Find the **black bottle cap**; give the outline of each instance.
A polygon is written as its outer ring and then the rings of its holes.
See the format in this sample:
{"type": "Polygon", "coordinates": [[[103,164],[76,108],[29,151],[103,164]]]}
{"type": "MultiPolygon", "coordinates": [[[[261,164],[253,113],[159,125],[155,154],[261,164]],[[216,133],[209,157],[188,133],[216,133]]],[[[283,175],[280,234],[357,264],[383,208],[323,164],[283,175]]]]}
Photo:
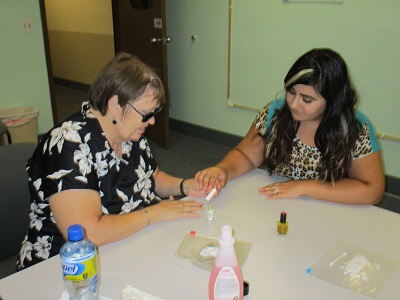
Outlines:
{"type": "Polygon", "coordinates": [[[280,222],[282,223],[286,223],[286,217],[287,213],[284,211],[282,211],[280,217],[280,222]]]}
{"type": "Polygon", "coordinates": [[[244,285],[243,293],[244,297],[246,295],[248,295],[249,291],[249,283],[247,281],[243,281],[243,287],[244,285]]]}

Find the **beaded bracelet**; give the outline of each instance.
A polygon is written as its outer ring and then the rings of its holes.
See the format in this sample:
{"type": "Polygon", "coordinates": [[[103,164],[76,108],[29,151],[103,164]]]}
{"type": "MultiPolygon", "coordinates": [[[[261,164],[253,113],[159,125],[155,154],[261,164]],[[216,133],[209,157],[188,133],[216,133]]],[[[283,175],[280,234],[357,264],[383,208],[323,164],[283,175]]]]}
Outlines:
{"type": "Polygon", "coordinates": [[[188,179],[182,179],[181,183],[180,184],[180,191],[183,196],[188,196],[184,191],[184,186],[183,186],[185,181],[188,179]]]}

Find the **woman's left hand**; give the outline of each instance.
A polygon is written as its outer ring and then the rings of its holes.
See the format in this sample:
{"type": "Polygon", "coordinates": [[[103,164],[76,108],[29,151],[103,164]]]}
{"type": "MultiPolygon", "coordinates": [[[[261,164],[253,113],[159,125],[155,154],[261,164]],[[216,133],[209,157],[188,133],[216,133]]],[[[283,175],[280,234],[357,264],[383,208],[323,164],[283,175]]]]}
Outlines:
{"type": "Polygon", "coordinates": [[[264,186],[259,188],[259,194],[266,195],[267,199],[273,199],[292,198],[296,198],[304,195],[304,189],[302,189],[302,185],[306,182],[299,180],[292,180],[284,182],[278,182],[264,186]]]}

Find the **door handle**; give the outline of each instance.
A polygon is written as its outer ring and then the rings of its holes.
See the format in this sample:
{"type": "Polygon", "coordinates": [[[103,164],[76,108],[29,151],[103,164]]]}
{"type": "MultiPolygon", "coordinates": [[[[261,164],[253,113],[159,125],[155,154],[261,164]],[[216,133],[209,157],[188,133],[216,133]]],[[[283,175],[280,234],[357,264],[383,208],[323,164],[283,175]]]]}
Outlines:
{"type": "Polygon", "coordinates": [[[161,37],[155,38],[156,37],[151,38],[150,42],[153,44],[159,44],[163,43],[166,44],[170,42],[171,40],[171,38],[167,36],[168,37],[164,37],[160,38],[161,37]]]}
{"type": "Polygon", "coordinates": [[[151,38],[150,42],[153,44],[160,44],[162,42],[162,38],[151,38]]]}

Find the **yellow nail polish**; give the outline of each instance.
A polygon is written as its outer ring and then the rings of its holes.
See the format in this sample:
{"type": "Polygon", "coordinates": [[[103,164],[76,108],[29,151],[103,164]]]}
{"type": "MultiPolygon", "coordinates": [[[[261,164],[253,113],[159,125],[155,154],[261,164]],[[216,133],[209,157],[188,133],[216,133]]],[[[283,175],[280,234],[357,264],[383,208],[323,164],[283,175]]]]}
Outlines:
{"type": "Polygon", "coordinates": [[[287,213],[284,210],[282,213],[281,211],[280,219],[277,224],[277,232],[281,235],[286,235],[288,231],[288,222],[286,220],[287,213]]]}

